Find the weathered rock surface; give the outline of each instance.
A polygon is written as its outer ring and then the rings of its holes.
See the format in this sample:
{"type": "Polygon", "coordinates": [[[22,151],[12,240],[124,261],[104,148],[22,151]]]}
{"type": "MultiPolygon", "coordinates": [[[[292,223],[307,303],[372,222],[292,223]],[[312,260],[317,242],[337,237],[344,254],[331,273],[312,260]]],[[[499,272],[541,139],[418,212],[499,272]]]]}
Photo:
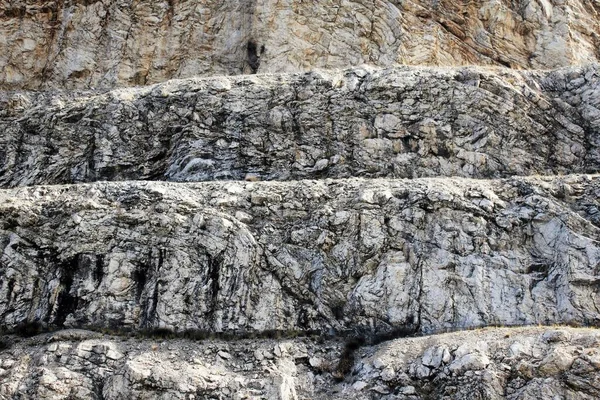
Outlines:
{"type": "Polygon", "coordinates": [[[436,176],[503,177],[514,175],[583,173],[598,172],[600,165],[600,76],[598,65],[547,72],[514,72],[505,70],[396,68],[381,70],[352,69],[343,72],[174,81],[141,89],[125,89],[102,93],[28,92],[0,94],[0,186],[13,186],[130,179],[188,181],[223,179],[280,180],[331,177],[413,177],[436,176]]]}
{"type": "Polygon", "coordinates": [[[0,399],[493,399],[600,399],[600,331],[585,327],[600,326],[600,174],[600,92],[600,0],[328,0],[324,1],[272,0],[111,0],[61,1],[11,0],[0,2],[0,339],[0,399]],[[523,326],[565,324],[580,328],[523,326]],[[500,325],[514,328],[464,329],[500,325]],[[456,330],[460,333],[413,337],[456,330]]]}
{"type": "Polygon", "coordinates": [[[111,87],[150,84],[183,77],[260,72],[295,72],[313,68],[343,68],[364,64],[387,66],[398,64],[451,66],[460,65],[501,65],[516,68],[554,68],[597,61],[600,29],[598,17],[600,6],[599,0],[489,0],[470,2],[447,0],[331,0],[315,2],[294,0],[156,1],[63,1],[11,0],[0,3],[0,89],[15,89],[111,87]]]}
{"type": "Polygon", "coordinates": [[[35,322],[51,327],[109,327],[113,328],[259,332],[267,330],[370,331],[378,333],[396,330],[423,332],[497,324],[566,323],[593,325],[600,323],[599,176],[571,176],[550,178],[515,178],[491,181],[462,179],[370,180],[355,179],[288,182],[220,182],[191,184],[136,182],[22,188],[0,191],[0,242],[2,269],[0,285],[0,324],[8,328],[35,322]]]}
{"type": "Polygon", "coordinates": [[[600,396],[600,334],[599,330],[562,328],[499,328],[389,341],[378,346],[363,346],[350,353],[344,350],[344,342],[309,339],[218,341],[195,342],[184,340],[137,339],[102,335],[84,331],[68,331],[25,339],[0,352],[0,397],[20,399],[205,399],[446,399],[505,399],[518,400],[547,398],[596,399],[600,396]]]}

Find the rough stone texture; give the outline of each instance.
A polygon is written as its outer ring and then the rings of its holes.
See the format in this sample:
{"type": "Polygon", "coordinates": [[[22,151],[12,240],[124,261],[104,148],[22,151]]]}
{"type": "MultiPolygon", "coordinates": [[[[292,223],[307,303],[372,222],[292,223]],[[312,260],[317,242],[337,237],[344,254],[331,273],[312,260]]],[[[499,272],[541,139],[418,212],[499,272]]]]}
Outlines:
{"type": "Polygon", "coordinates": [[[411,178],[429,176],[500,177],[515,175],[584,173],[597,172],[600,166],[600,85],[598,65],[547,72],[517,72],[469,68],[449,69],[394,68],[382,70],[351,69],[343,72],[173,81],[145,88],[73,94],[69,92],[7,92],[0,94],[0,187],[128,179],[190,181],[221,179],[278,180],[350,176],[411,178]]]}
{"type": "Polygon", "coordinates": [[[166,328],[177,331],[193,330],[214,331],[316,330],[320,332],[358,330],[380,333],[391,331],[423,332],[496,324],[567,323],[594,325],[600,324],[599,176],[571,176],[550,178],[515,178],[489,181],[464,179],[364,180],[359,179],[281,182],[170,183],[136,182],[23,188],[0,191],[0,242],[2,270],[0,285],[0,325],[13,328],[25,322],[57,327],[166,328]]]}
{"type": "Polygon", "coordinates": [[[85,331],[68,331],[23,340],[0,352],[0,398],[69,399],[279,399],[283,400],[312,399],[465,399],[506,399],[515,400],[560,398],[571,399],[597,399],[600,395],[600,334],[597,330],[561,328],[499,328],[390,341],[378,346],[363,346],[348,356],[342,342],[305,339],[281,340],[244,340],[231,342],[215,341],[198,342],[176,339],[166,341],[105,336],[85,331]],[[349,370],[345,377],[338,375],[340,365],[346,363],[349,370]]]}
{"type": "Polygon", "coordinates": [[[149,84],[182,77],[261,72],[295,72],[313,68],[343,68],[364,64],[387,66],[396,64],[453,66],[458,65],[499,65],[517,68],[554,68],[597,61],[600,29],[598,17],[600,6],[599,0],[492,0],[466,1],[444,0],[331,0],[317,2],[296,0],[233,0],[217,1],[165,0],[67,1],[9,0],[0,3],[0,88],[15,89],[113,87],[149,84]]]}
{"type": "Polygon", "coordinates": [[[600,0],[228,0],[220,1],[158,0],[5,0],[0,7],[0,399],[412,399],[600,399],[600,331],[589,328],[562,328],[552,324],[600,326],[600,177],[600,70],[600,0]],[[464,330],[501,325],[522,327],[464,330]]]}
{"type": "Polygon", "coordinates": [[[53,87],[78,88],[141,85],[186,76],[242,73],[246,63],[247,51],[245,47],[252,21],[252,0],[206,1],[138,1],[128,0],[106,1],[62,1],[13,0],[0,3],[0,89],[35,89],[53,87]]]}

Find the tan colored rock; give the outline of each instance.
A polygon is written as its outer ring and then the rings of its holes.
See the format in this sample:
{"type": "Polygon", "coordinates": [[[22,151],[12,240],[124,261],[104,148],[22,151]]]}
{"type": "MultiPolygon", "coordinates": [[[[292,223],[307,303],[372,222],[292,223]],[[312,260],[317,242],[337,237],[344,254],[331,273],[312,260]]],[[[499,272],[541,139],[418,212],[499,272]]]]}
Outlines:
{"type": "Polygon", "coordinates": [[[599,7],[597,0],[490,0],[471,2],[420,0],[330,0],[315,2],[297,0],[153,1],[135,1],[130,0],[79,2],[17,0],[0,3],[0,88],[14,89],[116,87],[152,84],[174,78],[249,73],[297,72],[315,68],[342,68],[364,64],[387,66],[398,64],[450,66],[461,65],[501,65],[516,68],[552,68],[598,61],[599,7]]]}
{"type": "Polygon", "coordinates": [[[246,55],[246,43],[252,10],[249,1],[203,1],[147,1],[135,2],[131,0],[82,2],[41,2],[29,0],[12,1],[0,4],[0,87],[11,88],[127,86],[158,82],[177,77],[213,74],[241,73],[246,55]]]}
{"type": "Polygon", "coordinates": [[[569,369],[576,357],[572,353],[569,349],[555,349],[547,355],[541,362],[539,366],[538,371],[542,376],[552,375],[556,375],[565,371],[569,369]]]}

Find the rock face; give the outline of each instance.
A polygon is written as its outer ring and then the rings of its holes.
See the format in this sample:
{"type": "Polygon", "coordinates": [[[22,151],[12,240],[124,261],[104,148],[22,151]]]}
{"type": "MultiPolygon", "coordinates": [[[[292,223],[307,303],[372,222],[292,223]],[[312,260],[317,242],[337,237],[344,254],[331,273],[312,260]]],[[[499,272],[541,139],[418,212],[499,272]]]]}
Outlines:
{"type": "Polygon", "coordinates": [[[506,70],[397,68],[371,71],[357,68],[334,74],[326,73],[175,81],[142,89],[117,90],[103,93],[5,93],[0,96],[0,128],[4,133],[0,140],[0,186],[71,183],[129,179],[187,181],[238,179],[283,180],[313,178],[342,178],[354,176],[411,178],[432,176],[501,177],[516,175],[586,173],[599,171],[600,85],[598,65],[550,72],[511,72],[506,70]]]}
{"type": "Polygon", "coordinates": [[[271,0],[179,1],[117,0],[55,1],[11,0],[0,3],[0,358],[0,399],[351,399],[600,399],[600,91],[600,2],[596,0],[345,0],[333,1],[271,0]]]}
{"type": "Polygon", "coordinates": [[[323,332],[356,329],[379,333],[402,329],[413,333],[496,324],[511,325],[550,323],[600,324],[600,270],[598,176],[571,176],[564,178],[527,178],[492,181],[457,179],[375,180],[323,180],[319,181],[181,184],[156,183],[102,183],[87,185],[23,188],[0,192],[0,246],[4,273],[0,285],[0,323],[9,328],[33,322],[52,327],[110,328],[261,332],[267,329],[323,332]]]}
{"type": "Polygon", "coordinates": [[[84,331],[66,331],[21,341],[3,352],[0,364],[0,395],[4,398],[69,399],[203,399],[356,399],[375,398],[398,399],[527,399],[542,398],[597,399],[600,395],[600,332],[587,329],[504,328],[440,335],[435,337],[394,340],[378,346],[364,346],[350,355],[342,342],[301,339],[275,341],[271,340],[209,341],[200,343],[177,339],[162,341],[104,336],[84,331]],[[335,377],[349,358],[353,361],[352,374],[342,383],[335,377]]]}
{"type": "Polygon", "coordinates": [[[0,87],[6,89],[75,88],[131,86],[155,83],[174,78],[245,73],[296,72],[316,67],[333,69],[364,64],[387,66],[396,64],[449,66],[462,65],[498,65],[516,68],[554,68],[597,61],[600,29],[598,18],[600,7],[598,0],[488,0],[472,2],[459,2],[452,0],[331,0],[315,2],[294,0],[156,1],[63,1],[11,0],[0,4],[0,87]]]}

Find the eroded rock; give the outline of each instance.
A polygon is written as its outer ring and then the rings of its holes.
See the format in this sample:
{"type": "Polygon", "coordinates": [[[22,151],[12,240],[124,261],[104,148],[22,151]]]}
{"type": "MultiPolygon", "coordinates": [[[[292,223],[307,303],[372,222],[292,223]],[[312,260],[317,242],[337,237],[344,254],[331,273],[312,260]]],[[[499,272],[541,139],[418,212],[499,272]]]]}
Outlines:
{"type": "MultiPolygon", "coordinates": [[[[508,66],[513,68],[547,69],[597,61],[598,36],[599,32],[597,0],[526,1],[488,0],[475,2],[370,0],[304,2],[296,0],[277,1],[271,0],[181,1],[147,1],[42,2],[34,0],[19,0],[1,3],[0,9],[0,88],[15,89],[113,87],[151,84],[175,78],[237,74],[295,72],[316,68],[334,69],[367,64],[385,67],[398,64],[447,66],[466,65],[508,66]]],[[[478,77],[471,77],[468,83],[478,85],[478,77]]]]}
{"type": "Polygon", "coordinates": [[[589,361],[599,357],[600,334],[594,329],[557,328],[572,337],[572,343],[550,343],[544,338],[549,328],[533,327],[529,328],[497,328],[388,341],[377,346],[362,346],[357,351],[358,358],[352,372],[339,381],[334,370],[308,364],[305,358],[295,358],[286,353],[280,357],[258,361],[250,357],[253,352],[266,353],[275,348],[303,349],[310,359],[323,357],[334,361],[340,357],[344,347],[342,341],[321,339],[241,340],[232,342],[210,341],[197,342],[175,338],[162,343],[153,340],[112,337],[54,343],[65,350],[59,357],[47,345],[39,344],[40,337],[27,339],[0,352],[4,372],[0,376],[0,396],[8,398],[73,399],[103,398],[108,400],[132,398],[160,398],[193,399],[206,398],[333,399],[440,398],[465,399],[479,398],[494,399],[522,399],[535,394],[581,399],[596,399],[600,393],[600,364],[589,361]],[[410,375],[411,368],[438,352],[438,348],[451,358],[437,366],[430,366],[429,376],[410,375]],[[110,349],[124,356],[117,359],[79,356],[82,348],[110,349]],[[543,360],[531,355],[513,358],[511,348],[516,343],[531,343],[543,360]],[[534,366],[535,374],[531,376],[518,369],[524,363],[534,366]],[[570,360],[558,369],[544,367],[566,357],[570,360]],[[365,368],[378,360],[386,360],[384,369],[365,368]],[[466,362],[465,357],[482,357],[488,357],[485,363],[466,362]],[[231,357],[224,362],[217,357],[226,347],[231,357]],[[461,368],[452,368],[459,361],[461,368]]]}
{"type": "MultiPolygon", "coordinates": [[[[154,180],[184,181],[241,180],[255,181],[361,177],[407,178],[453,176],[480,178],[505,177],[516,175],[589,173],[599,171],[600,94],[597,65],[544,72],[522,72],[468,68],[442,69],[397,67],[388,69],[351,69],[346,71],[252,77],[225,77],[172,81],[157,86],[88,93],[56,92],[0,93],[0,187],[87,182],[93,181],[154,180]],[[15,105],[15,96],[26,100],[23,106],[15,105]],[[468,83],[477,76],[478,86],[468,83]],[[355,78],[361,84],[352,86],[355,78]]],[[[228,193],[214,200],[217,205],[235,202],[235,193],[228,193]]],[[[480,195],[479,206],[490,208],[489,200],[480,195]]],[[[267,202],[273,199],[254,197],[253,202],[267,202]]]]}
{"type": "MultiPolygon", "coordinates": [[[[394,332],[406,334],[498,324],[516,325],[542,323],[597,324],[600,250],[598,246],[598,176],[572,176],[557,178],[516,178],[492,181],[459,179],[373,180],[356,179],[291,182],[237,182],[233,201],[213,203],[233,191],[219,183],[185,184],[147,182],[35,187],[0,191],[1,253],[0,313],[3,326],[10,328],[37,323],[44,327],[89,327],[140,330],[155,329],[208,332],[329,331],[361,330],[375,333],[394,332]],[[252,217],[241,223],[236,217],[241,212],[252,217]],[[77,224],[71,215],[81,216],[77,224]]],[[[425,358],[426,368],[437,366],[447,355],[440,349],[425,358]]],[[[513,355],[531,354],[526,347],[512,346],[513,355]]],[[[551,343],[564,341],[550,332],[546,340],[551,343]]],[[[279,347],[273,351],[278,354],[299,352],[279,347]]]]}

